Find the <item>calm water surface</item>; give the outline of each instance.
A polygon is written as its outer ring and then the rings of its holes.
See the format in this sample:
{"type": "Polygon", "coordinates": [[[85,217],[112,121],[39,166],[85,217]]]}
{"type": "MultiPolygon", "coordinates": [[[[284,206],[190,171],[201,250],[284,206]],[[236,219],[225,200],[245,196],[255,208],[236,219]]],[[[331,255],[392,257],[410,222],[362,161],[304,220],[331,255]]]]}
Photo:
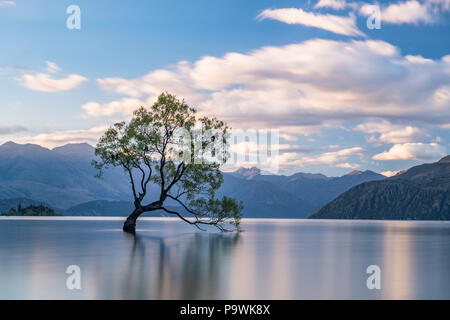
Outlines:
{"type": "Polygon", "coordinates": [[[94,218],[79,219],[61,218],[16,219],[0,218],[0,299],[432,299],[450,299],[450,222],[384,221],[276,220],[243,220],[244,233],[236,234],[221,234],[213,231],[203,232],[176,220],[147,218],[138,222],[138,230],[136,238],[121,232],[122,219],[94,218]],[[77,265],[81,267],[82,290],[68,290],[66,286],[66,270],[69,265],[77,265]],[[366,286],[368,265],[378,265],[381,269],[381,290],[368,290],[366,286]]]}

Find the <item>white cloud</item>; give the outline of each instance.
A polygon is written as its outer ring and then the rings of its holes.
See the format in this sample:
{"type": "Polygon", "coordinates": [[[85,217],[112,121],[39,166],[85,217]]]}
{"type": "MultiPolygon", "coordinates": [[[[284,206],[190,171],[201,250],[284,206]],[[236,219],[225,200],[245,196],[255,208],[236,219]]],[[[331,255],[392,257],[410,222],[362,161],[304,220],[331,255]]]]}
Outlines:
{"type": "Polygon", "coordinates": [[[396,144],[387,151],[377,154],[372,157],[375,160],[435,160],[439,159],[447,154],[445,148],[441,146],[436,143],[431,143],[427,144],[423,143],[406,143],[404,144],[396,144]]]}
{"type": "Polygon", "coordinates": [[[39,73],[34,75],[30,74],[23,75],[23,76],[18,78],[19,84],[24,87],[28,89],[36,91],[49,92],[54,92],[65,91],[70,90],[79,86],[79,85],[84,82],[88,79],[80,75],[74,74],[69,75],[66,77],[57,79],[48,74],[43,73],[39,73]]]}
{"type": "Polygon", "coordinates": [[[379,136],[378,140],[381,142],[396,144],[400,143],[417,142],[423,140],[425,140],[429,135],[422,130],[411,126],[407,126],[403,128],[398,130],[383,133],[379,136]]]}
{"type": "Polygon", "coordinates": [[[95,102],[89,102],[83,105],[82,108],[86,113],[86,115],[91,116],[109,116],[117,113],[121,113],[127,116],[131,116],[134,110],[146,103],[138,99],[132,98],[125,98],[119,101],[114,101],[103,105],[95,102]]]}
{"type": "MultiPolygon", "coordinates": [[[[294,141],[296,136],[317,133],[330,122],[335,126],[344,120],[384,119],[388,122],[406,123],[410,126],[414,122],[437,125],[448,123],[450,116],[450,95],[447,89],[450,85],[450,55],[423,63],[410,62],[410,58],[402,57],[397,48],[383,41],[337,41],[317,39],[279,47],[264,47],[246,54],[232,52],[220,57],[206,56],[192,63],[183,61],[169,68],[154,70],[143,76],[135,79],[114,78],[97,79],[98,84],[103,88],[127,96],[123,99],[103,104],[94,101],[82,107],[88,116],[100,116],[118,113],[129,116],[132,110],[143,104],[150,105],[159,93],[166,90],[186,99],[188,103],[196,107],[201,114],[212,114],[227,121],[235,128],[279,128],[283,138],[294,141]]],[[[397,126],[394,130],[401,130],[405,126],[397,126]]],[[[388,130],[394,129],[390,123],[388,130]]]]}
{"type": "Polygon", "coordinates": [[[373,121],[362,123],[356,126],[355,130],[361,131],[367,133],[384,133],[389,132],[393,130],[398,130],[402,128],[400,125],[395,125],[388,121],[384,120],[380,120],[376,121],[373,121]]]}
{"type": "Polygon", "coordinates": [[[46,61],[47,67],[47,72],[52,73],[58,73],[60,70],[59,66],[55,63],[50,61],[46,61]]]}
{"type": "Polygon", "coordinates": [[[84,130],[78,130],[58,131],[46,133],[43,133],[31,136],[26,136],[18,138],[10,138],[9,140],[13,141],[17,143],[28,143],[37,144],[48,148],[52,148],[70,143],[80,143],[85,142],[90,144],[95,145],[100,137],[108,128],[108,126],[99,126],[84,130]]]}
{"type": "Polygon", "coordinates": [[[360,147],[353,147],[336,151],[328,152],[316,155],[304,155],[294,152],[288,152],[280,154],[278,161],[281,169],[287,169],[291,168],[308,166],[321,165],[326,165],[334,167],[349,168],[356,168],[360,166],[357,164],[348,163],[347,160],[353,156],[357,156],[361,157],[364,150],[360,147]]]}
{"type": "Polygon", "coordinates": [[[345,0],[319,0],[315,6],[313,7],[316,8],[331,8],[336,10],[340,10],[344,9],[347,5],[345,0]]]}
{"type": "Polygon", "coordinates": [[[51,74],[59,73],[61,70],[57,64],[50,61],[46,61],[46,70],[48,73],[26,74],[16,78],[20,85],[25,88],[36,91],[47,92],[54,92],[67,91],[76,88],[88,79],[80,75],[76,74],[71,74],[64,77],[58,78],[54,78],[51,74]]]}
{"type": "Polygon", "coordinates": [[[431,59],[427,59],[419,55],[408,55],[404,57],[406,58],[405,59],[412,63],[424,64],[427,63],[431,63],[434,61],[431,59]]]}
{"type": "Polygon", "coordinates": [[[433,99],[436,104],[437,105],[448,106],[450,103],[450,86],[446,86],[444,85],[436,90],[434,94],[433,99]]]}
{"type": "Polygon", "coordinates": [[[346,162],[347,163],[342,163],[336,164],[336,167],[340,168],[355,169],[360,167],[360,165],[358,164],[354,164],[346,162]]]}
{"type": "MultiPolygon", "coordinates": [[[[441,12],[448,11],[450,8],[450,0],[426,0],[422,2],[415,0],[409,0],[390,4],[381,8],[381,17],[382,23],[401,24],[435,23],[439,21],[439,16],[441,12]]],[[[359,13],[364,16],[368,16],[372,13],[370,9],[371,4],[364,4],[359,8],[359,13]]]]}
{"type": "Polygon", "coordinates": [[[0,7],[9,7],[14,6],[17,4],[13,1],[5,0],[1,1],[0,2],[0,7]]]}
{"type": "Polygon", "coordinates": [[[387,8],[383,9],[381,13],[382,21],[391,23],[396,24],[407,23],[432,22],[433,18],[428,11],[427,6],[415,0],[411,0],[413,1],[408,1],[389,5],[387,8]]]}
{"type": "Polygon", "coordinates": [[[379,133],[381,134],[377,137],[372,136],[370,141],[375,142],[381,142],[391,144],[405,143],[412,142],[419,142],[423,141],[429,137],[429,135],[424,129],[420,129],[412,126],[406,126],[398,124],[393,124],[388,121],[384,120],[380,121],[376,121],[363,123],[356,126],[355,130],[361,131],[367,133],[379,133]]]}
{"type": "Polygon", "coordinates": [[[258,154],[265,153],[269,148],[273,153],[277,153],[279,154],[287,152],[303,152],[311,150],[306,147],[301,145],[291,144],[272,144],[268,145],[251,141],[245,141],[237,143],[230,142],[230,149],[229,151],[238,155],[242,155],[257,156],[258,154]]]}
{"type": "Polygon", "coordinates": [[[309,27],[320,28],[335,33],[350,36],[366,36],[356,27],[356,17],[352,14],[346,17],[328,14],[320,14],[311,12],[307,12],[301,9],[293,8],[285,8],[281,9],[267,9],[257,16],[261,19],[271,19],[290,24],[300,24],[309,27]]]}

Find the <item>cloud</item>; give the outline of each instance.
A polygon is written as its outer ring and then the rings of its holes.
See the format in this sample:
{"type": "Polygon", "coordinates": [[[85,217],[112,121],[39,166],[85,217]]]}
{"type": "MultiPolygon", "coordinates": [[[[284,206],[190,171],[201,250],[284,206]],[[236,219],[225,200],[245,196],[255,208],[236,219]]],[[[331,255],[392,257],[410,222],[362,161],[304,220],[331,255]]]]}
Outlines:
{"type": "Polygon", "coordinates": [[[381,134],[377,137],[372,136],[370,141],[377,142],[381,142],[391,144],[405,143],[412,142],[418,142],[423,141],[429,137],[429,134],[425,130],[421,129],[411,126],[406,126],[398,124],[393,124],[385,120],[381,121],[368,122],[360,124],[355,127],[355,130],[361,131],[367,133],[379,133],[381,134]]]}
{"type": "Polygon", "coordinates": [[[422,130],[411,126],[407,126],[401,129],[381,134],[378,139],[381,142],[396,144],[401,143],[415,142],[425,140],[429,135],[422,130]]]}
{"type": "Polygon", "coordinates": [[[309,150],[311,149],[302,145],[286,144],[272,144],[268,145],[264,144],[259,144],[253,141],[245,141],[237,143],[230,141],[230,152],[234,153],[238,155],[247,155],[256,157],[257,155],[262,153],[266,153],[268,149],[273,150],[271,151],[279,154],[287,152],[300,152],[302,153],[311,151],[309,150]]]}
{"type": "Polygon", "coordinates": [[[18,78],[19,84],[23,87],[31,90],[45,92],[54,92],[67,91],[75,88],[79,86],[83,82],[87,81],[87,78],[76,74],[71,74],[64,78],[55,79],[49,74],[40,73],[35,75],[29,74],[23,75],[22,77],[18,78]]]}
{"type": "Polygon", "coordinates": [[[33,71],[34,70],[30,68],[25,66],[17,65],[7,65],[5,66],[0,66],[0,75],[15,75],[33,71]]]}
{"type": "Polygon", "coordinates": [[[9,7],[14,6],[17,4],[13,1],[5,0],[1,1],[0,2],[0,7],[9,7]]]}
{"type": "Polygon", "coordinates": [[[132,98],[125,98],[119,101],[114,101],[103,105],[95,102],[89,102],[83,105],[82,108],[86,113],[86,115],[91,116],[109,116],[117,113],[121,113],[128,116],[132,115],[133,111],[137,109],[140,105],[145,105],[145,103],[138,99],[132,98]]]}
{"type": "Polygon", "coordinates": [[[397,130],[401,128],[401,126],[399,125],[395,125],[390,122],[386,120],[378,120],[376,121],[371,121],[363,123],[357,125],[354,129],[360,131],[367,133],[384,133],[389,132],[393,130],[397,130]]]}
{"type": "MultiPolygon", "coordinates": [[[[58,79],[47,73],[38,73],[36,74],[25,74],[21,76],[16,78],[20,85],[25,88],[36,91],[47,92],[54,92],[67,91],[76,88],[88,79],[80,75],[75,74],[71,74],[65,77],[59,78],[58,79]]],[[[56,73],[60,72],[60,69],[56,63],[50,61],[46,61],[47,66],[46,71],[50,73],[56,73]]]]}
{"type": "MultiPolygon", "coordinates": [[[[381,8],[381,15],[382,23],[399,24],[413,24],[426,23],[426,24],[438,22],[440,13],[450,10],[450,0],[426,0],[422,2],[415,0],[410,0],[391,4],[390,4],[381,8]]],[[[370,4],[365,4],[360,7],[359,12],[362,16],[367,16],[371,15],[370,4]]]]}
{"type": "Polygon", "coordinates": [[[423,143],[406,143],[404,144],[396,144],[387,151],[377,154],[372,157],[375,160],[435,160],[439,159],[447,154],[445,148],[441,146],[436,143],[431,143],[427,144],[423,143]]]}
{"type": "Polygon", "coordinates": [[[97,79],[97,83],[104,89],[123,95],[123,99],[103,104],[93,101],[82,107],[88,116],[100,116],[118,113],[128,116],[133,108],[137,108],[143,103],[149,106],[159,93],[166,90],[184,98],[202,114],[214,115],[227,121],[234,127],[269,128],[280,128],[284,138],[294,141],[301,132],[318,132],[328,123],[337,124],[341,121],[357,121],[368,118],[385,120],[391,122],[405,122],[411,125],[415,122],[425,125],[439,125],[447,123],[450,115],[450,55],[423,63],[411,62],[409,58],[402,56],[396,47],[384,41],[339,41],[316,39],[279,47],[264,47],[245,54],[232,52],[220,57],[206,56],[192,63],[184,61],[167,68],[154,70],[141,77],[132,79],[118,78],[97,79]]]}
{"type": "Polygon", "coordinates": [[[435,10],[450,11],[450,0],[426,0],[426,3],[430,6],[435,10]]]}
{"type": "Polygon", "coordinates": [[[84,130],[79,130],[57,131],[47,133],[43,133],[31,136],[27,136],[18,138],[10,138],[11,141],[18,143],[28,143],[37,144],[48,148],[52,148],[70,143],[80,143],[85,142],[90,144],[95,145],[100,137],[108,128],[108,126],[99,126],[84,130]]]}
{"type": "Polygon", "coordinates": [[[336,151],[328,152],[320,154],[314,155],[303,155],[298,153],[292,152],[288,152],[280,154],[278,159],[280,168],[285,169],[308,166],[321,165],[326,165],[334,167],[347,168],[356,168],[360,166],[357,164],[351,164],[346,161],[353,156],[357,156],[361,157],[364,150],[360,147],[353,147],[336,151]]]}
{"type": "Polygon", "coordinates": [[[50,61],[46,61],[47,67],[47,72],[52,73],[56,73],[60,72],[61,69],[59,67],[56,63],[50,61]]]}
{"type": "Polygon", "coordinates": [[[423,22],[428,23],[433,21],[433,18],[428,11],[427,6],[415,0],[411,0],[413,1],[402,2],[390,5],[382,10],[381,14],[382,18],[382,21],[391,23],[395,24],[408,23],[414,23],[423,22]]]}
{"type": "Polygon", "coordinates": [[[28,129],[22,126],[0,126],[0,135],[4,135],[17,133],[21,132],[28,131],[28,129]]]}
{"type": "Polygon", "coordinates": [[[336,10],[340,10],[344,9],[347,5],[345,0],[319,0],[315,6],[313,7],[316,8],[331,8],[336,10]]]}
{"type": "Polygon", "coordinates": [[[356,27],[356,17],[352,14],[346,17],[328,14],[319,14],[305,11],[301,9],[293,8],[284,8],[282,9],[267,9],[257,16],[260,19],[271,19],[290,24],[298,24],[310,27],[318,28],[339,34],[350,36],[366,36],[356,27]]]}
{"type": "Polygon", "coordinates": [[[340,168],[355,169],[360,167],[360,165],[358,164],[354,164],[346,162],[347,163],[342,163],[336,164],[336,167],[340,168]]]}

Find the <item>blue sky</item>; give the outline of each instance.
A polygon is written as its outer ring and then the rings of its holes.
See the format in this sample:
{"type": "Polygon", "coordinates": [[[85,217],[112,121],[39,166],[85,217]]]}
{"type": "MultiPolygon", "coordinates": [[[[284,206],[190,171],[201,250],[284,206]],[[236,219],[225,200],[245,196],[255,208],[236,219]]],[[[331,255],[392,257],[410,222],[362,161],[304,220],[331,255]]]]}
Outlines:
{"type": "Polygon", "coordinates": [[[69,142],[95,142],[102,129],[118,120],[128,119],[135,104],[151,104],[157,92],[168,90],[184,97],[202,112],[224,118],[235,128],[268,128],[280,130],[280,164],[283,172],[322,172],[329,175],[340,175],[352,170],[397,171],[419,163],[435,161],[450,151],[450,0],[378,1],[381,14],[381,29],[369,30],[366,25],[367,15],[363,5],[375,3],[338,0],[303,1],[120,1],[0,1],[0,143],[10,140],[53,147],[69,142]],[[81,8],[81,30],[68,30],[66,8],[74,3],[81,8]]]}

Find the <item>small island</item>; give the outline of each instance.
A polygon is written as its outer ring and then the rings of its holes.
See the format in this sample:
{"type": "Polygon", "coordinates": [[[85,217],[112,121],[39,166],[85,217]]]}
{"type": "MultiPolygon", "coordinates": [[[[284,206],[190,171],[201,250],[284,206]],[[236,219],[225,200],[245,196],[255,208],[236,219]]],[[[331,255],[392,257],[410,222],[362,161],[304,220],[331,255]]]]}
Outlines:
{"type": "Polygon", "coordinates": [[[20,204],[19,205],[17,209],[11,208],[8,212],[0,214],[2,215],[0,216],[61,216],[58,214],[52,209],[43,205],[39,205],[37,206],[31,205],[27,207],[23,208],[22,208],[20,204]]]}

